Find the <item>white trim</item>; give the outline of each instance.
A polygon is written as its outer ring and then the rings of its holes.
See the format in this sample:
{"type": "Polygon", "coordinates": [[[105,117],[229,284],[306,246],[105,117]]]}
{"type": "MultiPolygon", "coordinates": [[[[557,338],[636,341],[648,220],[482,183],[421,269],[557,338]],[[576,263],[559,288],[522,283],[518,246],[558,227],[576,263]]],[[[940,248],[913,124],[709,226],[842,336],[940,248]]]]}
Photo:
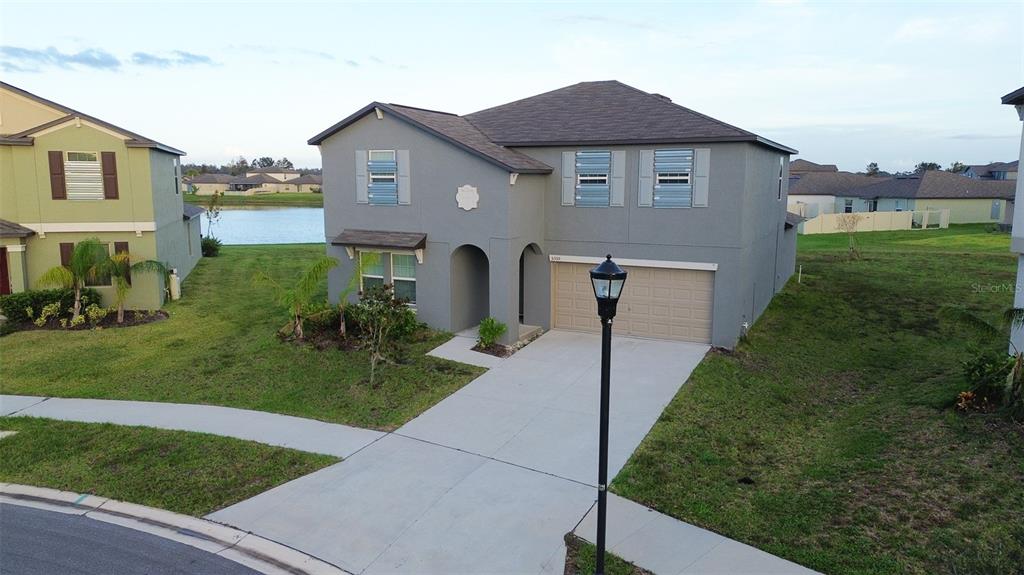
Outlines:
{"type": "Polygon", "coordinates": [[[7,249],[8,253],[17,252],[26,252],[26,244],[14,244],[10,245],[0,246],[7,249]]]}
{"type": "Polygon", "coordinates": [[[84,222],[62,223],[21,223],[19,224],[34,231],[44,238],[46,233],[105,232],[135,232],[137,237],[141,237],[143,232],[154,232],[157,224],[153,221],[147,222],[84,222]]]}
{"type": "MultiPolygon", "coordinates": [[[[718,267],[718,263],[672,261],[664,260],[630,259],[615,259],[614,261],[619,265],[635,267],[646,267],[672,269],[680,269],[710,271],[717,271],[718,267]]],[[[549,255],[549,261],[556,262],[591,264],[599,264],[606,258],[600,257],[582,256],[560,255],[549,255]]]]}
{"type": "Polygon", "coordinates": [[[129,136],[119,133],[89,121],[77,116],[75,116],[60,123],[38,131],[25,134],[28,136],[37,137],[41,136],[64,129],[70,122],[74,122],[76,128],[80,128],[83,124],[87,126],[117,138],[123,141],[131,139],[129,136]]]}

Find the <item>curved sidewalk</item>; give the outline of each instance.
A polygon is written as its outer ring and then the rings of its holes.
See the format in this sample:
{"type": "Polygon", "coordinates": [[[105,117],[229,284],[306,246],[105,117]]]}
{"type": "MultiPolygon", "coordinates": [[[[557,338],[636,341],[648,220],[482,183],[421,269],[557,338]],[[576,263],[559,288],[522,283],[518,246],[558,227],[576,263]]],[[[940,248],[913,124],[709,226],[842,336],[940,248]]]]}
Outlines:
{"type": "Polygon", "coordinates": [[[55,398],[28,396],[0,395],[0,416],[29,416],[81,422],[144,426],[166,429],[207,433],[247,440],[314,453],[326,454],[346,458],[385,435],[381,432],[298,417],[241,409],[218,406],[115,400],[55,398]]]}

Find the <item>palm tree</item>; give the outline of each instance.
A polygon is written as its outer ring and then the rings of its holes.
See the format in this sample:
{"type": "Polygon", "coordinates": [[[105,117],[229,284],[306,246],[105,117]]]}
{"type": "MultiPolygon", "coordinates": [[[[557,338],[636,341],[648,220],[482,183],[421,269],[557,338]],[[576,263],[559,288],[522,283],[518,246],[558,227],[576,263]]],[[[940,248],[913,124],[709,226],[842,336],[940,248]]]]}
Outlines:
{"type": "Polygon", "coordinates": [[[38,283],[74,290],[74,300],[72,320],[77,319],[81,311],[81,297],[82,291],[88,281],[92,281],[103,276],[101,268],[108,257],[106,246],[96,238],[88,238],[74,246],[68,264],[51,268],[42,274],[38,283]]]}
{"type": "Polygon", "coordinates": [[[313,263],[291,288],[287,288],[263,272],[257,273],[253,281],[258,285],[267,285],[273,288],[277,293],[277,300],[280,305],[288,309],[291,320],[279,331],[284,335],[294,334],[295,338],[300,341],[304,339],[303,323],[312,299],[317,293],[330,270],[339,264],[338,259],[325,255],[313,263]]]}
{"type": "MultiPolygon", "coordinates": [[[[971,329],[981,336],[988,338],[1005,338],[1009,330],[1018,329],[1024,326],[1024,308],[1009,308],[1003,314],[1001,325],[997,325],[989,322],[960,305],[952,304],[945,304],[939,310],[939,316],[943,319],[962,325],[971,329]]],[[[1009,346],[1012,351],[1009,370],[1003,395],[1003,404],[1009,408],[1011,413],[1017,416],[1024,416],[1024,350],[1018,349],[1010,339],[1009,346]]]]}
{"type": "Polygon", "coordinates": [[[117,323],[124,323],[124,303],[131,288],[131,274],[151,272],[160,274],[166,279],[170,272],[169,267],[159,261],[151,260],[145,260],[132,264],[128,253],[120,252],[109,257],[100,266],[101,275],[110,277],[115,289],[115,300],[117,308],[117,323]]]}

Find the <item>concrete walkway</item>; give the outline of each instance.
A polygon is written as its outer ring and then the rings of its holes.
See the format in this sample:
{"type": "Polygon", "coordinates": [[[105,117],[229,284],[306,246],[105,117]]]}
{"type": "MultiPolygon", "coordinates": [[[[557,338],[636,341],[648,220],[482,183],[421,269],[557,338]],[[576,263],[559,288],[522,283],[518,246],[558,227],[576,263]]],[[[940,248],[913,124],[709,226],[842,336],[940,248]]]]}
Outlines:
{"type": "MultiPolygon", "coordinates": [[[[461,574],[562,573],[565,557],[562,535],[573,530],[593,507],[596,491],[599,360],[599,339],[596,335],[554,331],[545,335],[396,431],[339,463],[212,514],[210,518],[298,547],[356,574],[428,573],[461,574]]],[[[614,340],[610,475],[615,475],[709,348],[702,345],[618,337],[614,340]]],[[[627,544],[620,547],[637,564],[677,565],[671,558],[680,547],[692,548],[696,554],[711,553],[726,539],[655,513],[671,522],[658,529],[653,522],[642,524],[662,542],[634,552],[627,544]]],[[[731,573],[803,573],[807,570],[749,547],[756,564],[720,563],[731,573]]],[[[631,509],[629,505],[617,505],[613,518],[631,509]]]]}
{"type": "Polygon", "coordinates": [[[381,432],[302,418],[264,412],[216,406],[133,401],[55,398],[0,395],[0,416],[31,416],[73,421],[110,423],[209,433],[311,452],[347,457],[383,436],[381,432]]]}

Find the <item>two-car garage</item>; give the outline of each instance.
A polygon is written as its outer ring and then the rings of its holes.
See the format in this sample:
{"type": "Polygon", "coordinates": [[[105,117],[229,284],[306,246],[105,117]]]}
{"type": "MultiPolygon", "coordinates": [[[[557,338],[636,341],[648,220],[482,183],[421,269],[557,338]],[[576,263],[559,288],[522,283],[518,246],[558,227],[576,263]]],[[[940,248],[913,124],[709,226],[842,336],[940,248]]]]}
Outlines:
{"type": "MultiPolygon", "coordinates": [[[[712,334],[712,318],[715,266],[710,264],[682,266],[674,262],[649,262],[641,260],[620,260],[620,265],[629,273],[623,294],[620,299],[615,320],[615,332],[622,335],[710,343],[712,334]]],[[[599,332],[600,323],[596,310],[596,303],[588,272],[600,259],[552,256],[552,328],[599,332]]]]}

